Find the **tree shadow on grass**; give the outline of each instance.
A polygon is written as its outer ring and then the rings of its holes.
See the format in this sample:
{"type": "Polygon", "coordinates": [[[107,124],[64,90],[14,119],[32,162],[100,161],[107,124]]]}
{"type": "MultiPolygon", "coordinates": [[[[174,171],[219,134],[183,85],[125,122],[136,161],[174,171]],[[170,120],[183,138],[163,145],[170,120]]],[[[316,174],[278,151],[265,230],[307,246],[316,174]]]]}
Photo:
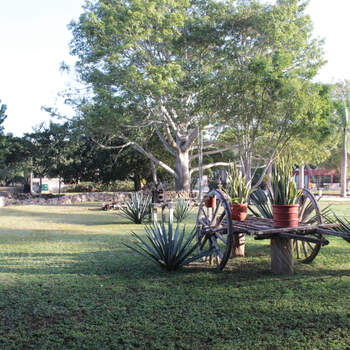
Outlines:
{"type": "Polygon", "coordinates": [[[79,225],[86,226],[109,225],[127,225],[134,224],[119,216],[121,215],[111,212],[101,211],[100,214],[92,214],[88,212],[76,213],[72,213],[68,211],[64,213],[60,212],[50,211],[25,210],[13,209],[6,209],[6,211],[0,212],[0,216],[13,216],[18,217],[19,221],[22,218],[34,218],[39,221],[46,223],[48,222],[53,223],[62,224],[79,225]]]}

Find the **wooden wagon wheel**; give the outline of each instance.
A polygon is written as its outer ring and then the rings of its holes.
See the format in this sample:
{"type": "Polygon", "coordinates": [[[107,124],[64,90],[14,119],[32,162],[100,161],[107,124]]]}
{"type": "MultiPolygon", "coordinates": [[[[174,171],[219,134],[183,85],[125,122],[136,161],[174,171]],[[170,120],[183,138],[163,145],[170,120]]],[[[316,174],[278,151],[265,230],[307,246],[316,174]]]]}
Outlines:
{"type": "MultiPolygon", "coordinates": [[[[299,221],[308,224],[315,225],[323,223],[321,212],[317,201],[311,192],[306,189],[304,189],[299,201],[299,221]]],[[[297,240],[293,240],[294,254],[295,258],[303,263],[308,263],[312,262],[319,252],[321,247],[321,243],[314,243],[297,240]]],[[[318,238],[322,238],[322,234],[314,234],[318,238]]]]}
{"type": "Polygon", "coordinates": [[[203,259],[214,265],[220,270],[224,268],[230,256],[233,238],[233,231],[231,213],[226,195],[221,190],[214,190],[210,194],[215,197],[215,207],[211,208],[206,208],[204,199],[200,204],[197,217],[197,236],[196,234],[197,241],[200,241],[199,252],[205,251],[212,248],[212,254],[203,259]]]}

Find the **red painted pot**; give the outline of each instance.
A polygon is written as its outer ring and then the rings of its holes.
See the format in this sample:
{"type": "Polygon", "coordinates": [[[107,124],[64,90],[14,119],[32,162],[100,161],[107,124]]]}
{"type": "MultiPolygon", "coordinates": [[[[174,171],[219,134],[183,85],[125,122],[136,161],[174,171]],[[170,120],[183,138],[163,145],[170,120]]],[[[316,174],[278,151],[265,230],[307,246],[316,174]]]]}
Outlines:
{"type": "Polygon", "coordinates": [[[248,203],[240,204],[234,204],[230,203],[230,208],[231,212],[232,220],[241,221],[245,221],[245,220],[247,216],[248,203]]]}
{"type": "Polygon", "coordinates": [[[205,200],[205,206],[208,208],[214,208],[216,205],[216,197],[214,196],[212,197],[207,197],[205,200]]]}
{"type": "Polygon", "coordinates": [[[297,204],[295,205],[273,205],[273,213],[274,227],[278,228],[289,227],[297,227],[299,223],[298,217],[299,205],[297,204]]]}

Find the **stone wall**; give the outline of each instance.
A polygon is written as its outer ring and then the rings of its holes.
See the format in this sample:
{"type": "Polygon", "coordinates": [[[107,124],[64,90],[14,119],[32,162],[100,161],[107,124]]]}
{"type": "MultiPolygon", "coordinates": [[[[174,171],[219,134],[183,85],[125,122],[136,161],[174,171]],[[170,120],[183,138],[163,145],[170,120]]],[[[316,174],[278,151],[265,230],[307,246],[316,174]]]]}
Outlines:
{"type": "Polygon", "coordinates": [[[91,192],[89,193],[83,193],[71,195],[53,196],[32,196],[28,194],[23,194],[19,196],[13,196],[9,194],[2,193],[0,203],[3,203],[3,206],[16,205],[66,205],[84,202],[93,202],[97,201],[104,202],[120,202],[124,201],[129,198],[131,193],[129,192],[101,193],[103,192],[91,192]]]}
{"type": "MultiPolygon", "coordinates": [[[[15,194],[8,192],[0,192],[0,206],[21,205],[66,205],[84,202],[102,202],[106,203],[111,202],[121,203],[130,198],[132,192],[118,192],[112,193],[94,192],[66,195],[55,195],[45,194],[38,196],[33,196],[30,194],[21,193],[15,194]]],[[[174,201],[179,198],[190,199],[196,203],[195,194],[186,192],[166,191],[166,201],[174,201]]]]}

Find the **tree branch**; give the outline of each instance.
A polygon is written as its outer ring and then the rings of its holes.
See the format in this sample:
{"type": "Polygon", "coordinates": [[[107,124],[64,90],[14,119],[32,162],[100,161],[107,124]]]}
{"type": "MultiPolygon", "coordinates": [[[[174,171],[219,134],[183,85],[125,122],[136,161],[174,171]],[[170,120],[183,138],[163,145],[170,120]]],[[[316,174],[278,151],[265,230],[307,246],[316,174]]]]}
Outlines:
{"type": "Polygon", "coordinates": [[[288,143],[291,137],[287,138],[278,152],[276,147],[273,153],[272,153],[268,162],[260,177],[258,181],[253,187],[253,189],[255,189],[259,187],[262,182],[265,175],[267,171],[272,164],[275,160],[281,153],[288,143]]]}
{"type": "Polygon", "coordinates": [[[161,104],[160,108],[163,114],[163,115],[168,122],[174,130],[176,132],[178,132],[178,129],[176,125],[166,108],[162,105],[161,104]]]}
{"type": "MultiPolygon", "coordinates": [[[[205,165],[201,168],[204,170],[209,169],[216,166],[229,166],[233,164],[234,163],[228,162],[215,162],[217,163],[213,163],[205,165]]],[[[195,168],[194,168],[190,170],[190,173],[191,175],[195,172],[199,171],[199,167],[195,168]]]]}
{"type": "Polygon", "coordinates": [[[152,161],[157,165],[161,167],[176,178],[178,178],[178,176],[173,169],[161,161],[154,157],[152,153],[148,152],[144,149],[137,143],[133,141],[129,141],[124,135],[119,135],[120,138],[129,143],[129,145],[142,154],[152,161]]]}
{"type": "Polygon", "coordinates": [[[166,149],[171,155],[176,156],[176,152],[171,148],[162,135],[159,130],[156,124],[154,126],[158,137],[166,149]]]}
{"type": "Polygon", "coordinates": [[[103,144],[91,137],[92,140],[102,148],[105,149],[123,149],[126,147],[130,146],[140,153],[147,157],[149,159],[155,164],[161,167],[176,178],[178,177],[174,170],[167,165],[161,161],[154,157],[152,153],[148,152],[142,148],[139,144],[133,141],[129,141],[124,135],[120,134],[119,135],[115,135],[113,136],[118,137],[124,141],[126,143],[120,146],[107,146],[103,144]]]}
{"type": "MultiPolygon", "coordinates": [[[[206,156],[223,152],[230,150],[238,149],[237,148],[237,146],[229,146],[222,148],[211,151],[205,152],[202,153],[203,156],[206,156]]],[[[192,160],[199,157],[199,154],[192,155],[190,159],[192,160]]]]}
{"type": "Polygon", "coordinates": [[[189,150],[189,149],[191,146],[194,140],[198,137],[199,127],[196,127],[191,133],[188,137],[188,138],[184,146],[183,147],[185,151],[189,150]]]}

